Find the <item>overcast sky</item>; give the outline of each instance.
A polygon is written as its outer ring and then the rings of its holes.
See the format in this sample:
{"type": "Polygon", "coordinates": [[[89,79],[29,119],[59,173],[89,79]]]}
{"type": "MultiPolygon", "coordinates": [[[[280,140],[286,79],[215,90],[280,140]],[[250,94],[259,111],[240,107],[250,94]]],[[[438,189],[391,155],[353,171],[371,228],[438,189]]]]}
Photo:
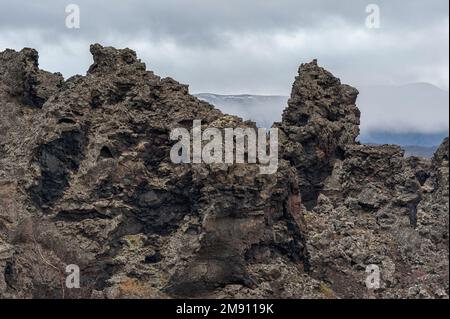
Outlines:
{"type": "Polygon", "coordinates": [[[20,0],[0,0],[0,50],[11,48],[33,47],[39,50],[41,67],[54,72],[59,71],[66,77],[76,74],[84,74],[92,62],[88,45],[97,42],[118,47],[129,47],[137,51],[139,57],[158,75],[169,76],[190,85],[191,92],[211,92],[225,94],[247,93],[288,95],[299,64],[317,58],[320,64],[331,71],[344,82],[354,86],[402,84],[417,82],[428,82],[448,91],[449,85],[449,0],[204,0],[97,0],[42,0],[38,1],[20,0]],[[65,6],[72,3],[78,4],[81,10],[81,29],[68,29],[65,25],[65,6]],[[380,29],[366,28],[366,6],[373,3],[380,7],[380,29]]]}

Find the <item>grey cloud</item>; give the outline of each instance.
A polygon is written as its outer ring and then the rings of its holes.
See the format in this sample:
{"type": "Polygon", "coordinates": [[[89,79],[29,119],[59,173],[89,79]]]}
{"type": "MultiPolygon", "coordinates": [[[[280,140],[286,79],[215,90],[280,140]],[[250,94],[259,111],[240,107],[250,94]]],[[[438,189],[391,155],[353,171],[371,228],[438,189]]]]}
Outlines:
{"type": "MultiPolygon", "coordinates": [[[[288,95],[299,64],[318,57],[320,63],[347,83],[360,88],[369,85],[398,85],[416,82],[428,82],[447,90],[449,85],[448,65],[449,45],[448,14],[449,2],[445,0],[366,0],[263,0],[151,0],[96,0],[43,0],[39,1],[19,0],[0,0],[0,49],[11,48],[34,47],[39,50],[41,68],[62,72],[66,77],[86,71],[90,63],[89,44],[97,42],[118,47],[134,48],[147,66],[161,76],[170,76],[189,84],[192,92],[210,92],[222,94],[265,94],[288,95]],[[71,2],[81,7],[81,30],[65,29],[65,6],[71,2]],[[379,4],[381,11],[381,30],[369,30],[365,28],[366,6],[370,3],[379,4]]],[[[385,123],[383,116],[377,113],[374,122],[385,123]]]]}
{"type": "Polygon", "coordinates": [[[121,33],[130,36],[143,33],[150,35],[156,39],[160,38],[171,37],[180,41],[185,45],[212,44],[220,43],[217,37],[226,32],[259,32],[292,31],[299,28],[310,29],[328,24],[334,19],[339,19],[350,25],[361,26],[365,19],[365,7],[370,3],[378,4],[381,9],[383,25],[387,28],[415,29],[427,26],[430,20],[442,19],[448,16],[448,0],[414,0],[406,2],[402,0],[386,0],[370,1],[348,0],[333,1],[327,0],[270,0],[266,1],[254,0],[232,0],[222,1],[200,0],[159,0],[155,1],[135,0],[122,1],[116,0],[99,0],[95,1],[85,0],[68,1],[52,0],[33,1],[23,0],[1,0],[2,17],[0,27],[30,28],[39,28],[49,32],[68,33],[64,26],[64,9],[67,4],[72,2],[79,5],[82,11],[83,28],[79,31],[85,36],[104,35],[110,33],[121,33]]]}

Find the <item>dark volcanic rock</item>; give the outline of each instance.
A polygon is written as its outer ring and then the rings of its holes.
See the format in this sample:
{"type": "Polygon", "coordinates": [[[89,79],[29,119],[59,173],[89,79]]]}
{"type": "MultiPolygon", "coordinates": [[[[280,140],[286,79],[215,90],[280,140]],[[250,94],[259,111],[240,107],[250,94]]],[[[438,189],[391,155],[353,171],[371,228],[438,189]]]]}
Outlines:
{"type": "Polygon", "coordinates": [[[63,78],[61,74],[53,74],[43,71],[38,68],[38,52],[33,49],[24,49],[20,52],[16,52],[12,50],[7,50],[1,53],[0,58],[0,84],[12,98],[16,98],[19,102],[29,106],[41,108],[48,98],[57,92],[63,82],[63,78]]]}
{"type": "Polygon", "coordinates": [[[298,170],[300,178],[300,187],[303,199],[309,209],[314,205],[319,192],[322,188],[324,179],[330,174],[335,160],[342,157],[346,145],[354,144],[359,132],[359,123],[360,113],[355,104],[358,93],[356,89],[342,83],[329,72],[318,66],[317,61],[301,65],[299,69],[299,75],[294,82],[291,97],[288,103],[288,108],[284,111],[282,123],[275,125],[282,131],[281,138],[281,156],[288,161],[298,170]]]}
{"type": "MultiPolygon", "coordinates": [[[[162,79],[147,70],[130,49],[120,50],[95,45],[90,48],[95,59],[86,76],[75,76],[64,82],[38,112],[26,117],[19,113],[14,114],[27,124],[28,130],[19,132],[5,126],[1,141],[7,148],[2,158],[0,192],[9,195],[10,199],[2,199],[0,221],[5,259],[12,274],[9,285],[0,286],[2,297],[104,297],[213,296],[218,294],[268,296],[275,292],[264,287],[274,281],[280,281],[294,274],[300,278],[308,264],[296,171],[283,161],[276,175],[260,175],[256,165],[174,165],[168,155],[174,142],[169,139],[170,129],[181,127],[191,128],[193,120],[200,119],[205,127],[245,127],[252,124],[221,113],[212,106],[189,95],[187,87],[171,79],[162,79]],[[68,264],[79,264],[82,275],[82,290],[64,290],[60,281],[68,264]],[[265,275],[269,270],[282,267],[276,279],[266,279],[265,275]],[[12,151],[13,144],[25,149],[18,154],[12,151]],[[35,273],[45,273],[44,281],[35,273]],[[25,272],[31,266],[32,272],[25,272]]],[[[299,296],[314,281],[305,279],[289,285],[299,288],[276,292],[280,296],[299,296]]],[[[16,55],[18,61],[26,60],[28,50],[14,54],[8,51],[6,55],[16,55]]],[[[16,96],[8,90],[3,90],[4,101],[16,96]]],[[[17,100],[13,106],[22,107],[23,100],[17,100]]]]}
{"type": "Polygon", "coordinates": [[[448,139],[431,160],[404,157],[400,148],[395,146],[365,146],[354,143],[359,131],[359,112],[355,105],[357,90],[345,85],[314,62],[302,65],[282,122],[276,125],[280,130],[280,162],[276,175],[260,175],[258,166],[250,164],[223,165],[173,164],[168,155],[174,143],[169,137],[171,129],[181,127],[191,130],[193,120],[202,120],[203,128],[254,127],[253,123],[223,113],[190,95],[187,87],[169,78],[162,79],[149,71],[132,50],[103,47],[97,44],[91,47],[94,63],[85,76],[75,76],[65,81],[58,75],[39,70],[36,51],[29,49],[0,52],[0,286],[0,298],[130,298],[193,297],[242,298],[423,297],[448,298],[448,139]],[[81,271],[81,289],[65,289],[65,269],[68,264],[77,264],[81,271]],[[382,284],[379,290],[368,290],[364,283],[368,264],[381,267],[382,284]]]}

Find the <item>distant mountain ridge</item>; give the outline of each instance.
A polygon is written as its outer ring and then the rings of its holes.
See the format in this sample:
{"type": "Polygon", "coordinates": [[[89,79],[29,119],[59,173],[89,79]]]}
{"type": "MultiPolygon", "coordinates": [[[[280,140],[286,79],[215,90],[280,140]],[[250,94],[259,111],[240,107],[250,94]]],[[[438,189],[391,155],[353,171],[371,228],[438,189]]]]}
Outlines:
{"type": "Polygon", "coordinates": [[[246,94],[236,95],[223,95],[208,93],[201,93],[199,94],[193,94],[198,98],[216,106],[223,111],[227,113],[239,116],[246,120],[253,120],[261,127],[271,127],[273,123],[281,121],[281,116],[283,111],[287,106],[287,102],[290,97],[285,96],[269,95],[250,95],[246,94]]]}

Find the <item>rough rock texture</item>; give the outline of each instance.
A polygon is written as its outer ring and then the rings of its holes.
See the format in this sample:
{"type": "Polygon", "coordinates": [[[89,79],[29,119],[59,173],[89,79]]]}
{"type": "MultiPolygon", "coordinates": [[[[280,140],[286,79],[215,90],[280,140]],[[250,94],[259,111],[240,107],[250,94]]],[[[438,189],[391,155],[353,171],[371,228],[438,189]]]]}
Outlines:
{"type": "Polygon", "coordinates": [[[448,298],[448,139],[430,161],[418,158],[403,159],[401,148],[394,146],[365,146],[357,144],[359,112],[355,105],[357,92],[317,65],[316,61],[301,66],[283,122],[275,125],[280,129],[280,163],[276,175],[260,175],[258,166],[251,164],[221,165],[188,164],[176,165],[171,162],[169,152],[175,142],[168,139],[171,129],[181,127],[191,129],[193,120],[202,119],[203,128],[254,127],[253,123],[220,112],[212,106],[189,95],[188,87],[168,78],[163,79],[149,72],[133,51],[92,45],[94,62],[85,76],[75,76],[65,81],[58,75],[39,70],[37,52],[28,48],[18,52],[8,50],[0,54],[0,298],[175,298],[179,297],[246,298],[352,298],[424,297],[448,298]],[[366,265],[379,265],[382,274],[381,287],[372,291],[365,287],[366,265]],[[65,287],[66,265],[77,264],[81,271],[81,289],[69,289],[65,287]]]}
{"type": "MultiPolygon", "coordinates": [[[[8,89],[2,90],[2,147],[0,172],[2,260],[1,296],[6,297],[157,297],[235,295],[239,293],[269,296],[274,293],[288,297],[313,288],[304,287],[310,280],[289,283],[292,291],[285,292],[263,283],[303,276],[307,263],[296,172],[283,161],[276,175],[260,175],[256,165],[217,166],[193,165],[176,165],[171,162],[169,152],[174,142],[169,140],[170,129],[180,127],[191,128],[194,119],[201,119],[205,127],[244,127],[254,125],[221,112],[189,95],[187,87],[171,79],[162,79],[147,71],[131,49],[119,50],[94,45],[90,48],[95,61],[86,75],[69,78],[38,110],[12,95],[8,89]],[[64,269],[71,263],[81,267],[82,290],[64,290],[64,269]],[[13,128],[9,119],[3,117],[4,111],[17,122],[13,128]]],[[[2,75],[14,82],[21,82],[23,72],[14,72],[18,61],[24,61],[23,68],[38,74],[36,59],[28,59],[28,49],[18,53],[8,51],[2,54],[2,75]]]]}
{"type": "Polygon", "coordinates": [[[300,65],[299,74],[294,83],[290,100],[288,102],[288,107],[283,114],[282,122],[276,125],[281,131],[280,143],[282,148],[282,157],[289,161],[299,172],[301,190],[303,201],[308,208],[313,207],[323,186],[323,182],[330,174],[335,160],[341,158],[346,145],[354,144],[359,133],[360,113],[355,104],[358,93],[356,89],[342,83],[329,72],[318,66],[317,61],[300,65]]]}
{"type": "Polygon", "coordinates": [[[47,101],[49,97],[55,94],[61,86],[63,82],[63,78],[61,74],[54,74],[38,69],[38,52],[33,49],[23,49],[19,54],[12,50],[7,50],[2,53],[0,59],[0,84],[5,93],[7,93],[10,98],[17,99],[18,102],[28,106],[40,108],[47,101]]]}
{"type": "Polygon", "coordinates": [[[425,159],[416,159],[405,160],[401,148],[394,146],[369,146],[353,145],[346,148],[343,160],[336,161],[332,176],[325,182],[324,190],[319,196],[318,205],[306,213],[306,219],[309,227],[308,246],[311,257],[311,265],[316,277],[328,281],[332,290],[342,297],[355,298],[360,296],[386,298],[429,297],[448,297],[448,245],[448,200],[445,200],[442,193],[448,192],[448,183],[440,188],[436,183],[436,174],[425,159]],[[362,284],[366,278],[365,270],[368,265],[377,265],[381,271],[381,287],[376,292],[368,291],[362,284]]]}

